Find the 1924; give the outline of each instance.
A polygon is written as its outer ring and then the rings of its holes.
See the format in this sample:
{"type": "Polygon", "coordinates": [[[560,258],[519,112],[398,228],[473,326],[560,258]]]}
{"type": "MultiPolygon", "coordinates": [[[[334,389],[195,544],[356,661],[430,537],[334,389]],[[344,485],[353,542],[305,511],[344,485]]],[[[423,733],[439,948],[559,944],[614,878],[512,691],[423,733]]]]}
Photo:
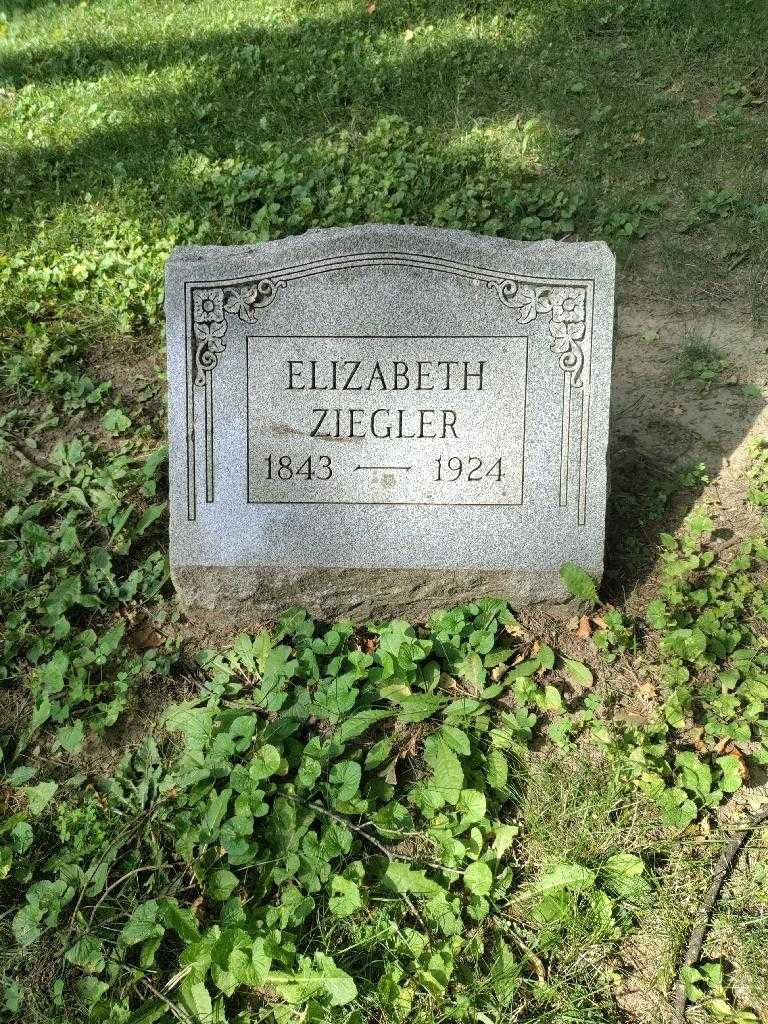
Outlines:
{"type": "Polygon", "coordinates": [[[455,482],[461,480],[465,480],[469,482],[479,482],[485,479],[490,479],[500,482],[504,476],[501,457],[491,463],[479,457],[467,456],[463,458],[456,456],[445,458],[441,456],[435,460],[437,473],[435,479],[439,482],[455,482]]]}

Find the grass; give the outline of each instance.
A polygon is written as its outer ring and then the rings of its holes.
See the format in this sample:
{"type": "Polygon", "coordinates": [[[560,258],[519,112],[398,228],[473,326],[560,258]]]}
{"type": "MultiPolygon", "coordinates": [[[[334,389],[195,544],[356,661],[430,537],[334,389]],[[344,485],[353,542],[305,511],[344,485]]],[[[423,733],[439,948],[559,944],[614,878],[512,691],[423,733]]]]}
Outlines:
{"type": "Polygon", "coordinates": [[[684,380],[697,381],[702,388],[707,389],[717,380],[727,367],[727,363],[722,354],[711,341],[703,337],[700,332],[694,330],[687,332],[679,359],[679,365],[674,378],[675,383],[684,380]]]}
{"type": "MultiPolygon", "coordinates": [[[[0,613],[0,1021],[233,1024],[413,1022],[642,1022],[665,1018],[665,998],[716,851],[753,800],[768,757],[765,544],[766,446],[753,448],[742,545],[722,548],[706,509],[694,513],[674,536],[657,533],[674,488],[696,489],[708,474],[698,457],[635,516],[657,530],[623,539],[661,558],[656,582],[639,619],[598,601],[592,583],[571,571],[569,584],[596,607],[573,629],[555,627],[488,601],[457,610],[413,631],[401,623],[329,629],[295,614],[256,638],[203,639],[178,617],[168,579],[161,296],[163,263],[174,244],[243,242],[358,221],[414,222],[524,238],[606,237],[620,255],[622,289],[673,304],[689,299],[764,313],[768,216],[764,190],[767,8],[761,0],[577,0],[393,2],[25,2],[0,15],[0,613]]],[[[746,1024],[764,1015],[766,872],[762,837],[755,837],[720,902],[696,977],[687,978],[693,1020],[746,1024]]],[[[691,332],[676,373],[713,387],[728,356],[691,332]]]]}
{"type": "Polygon", "coordinates": [[[145,268],[150,300],[157,300],[157,265],[173,242],[238,242],[300,231],[312,226],[374,220],[418,222],[533,238],[571,233],[609,238],[648,289],[668,296],[688,290],[758,301],[764,285],[768,215],[762,190],[765,78],[760,69],[768,16],[760,0],[697,3],[642,0],[625,5],[589,0],[560,0],[517,7],[482,2],[398,3],[286,3],[168,5],[159,19],[155,3],[22,4],[8,11],[0,67],[6,251],[53,260],[74,246],[101,255],[106,244],[124,252],[140,237],[148,251],[133,256],[137,273],[145,268]]]}

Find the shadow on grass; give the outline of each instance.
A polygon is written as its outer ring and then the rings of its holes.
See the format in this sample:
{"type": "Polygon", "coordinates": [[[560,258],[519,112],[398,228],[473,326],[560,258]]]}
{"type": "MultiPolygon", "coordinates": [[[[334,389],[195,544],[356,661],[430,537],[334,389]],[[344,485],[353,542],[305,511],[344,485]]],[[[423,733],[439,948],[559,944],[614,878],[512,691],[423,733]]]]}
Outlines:
{"type": "MultiPolygon", "coordinates": [[[[25,194],[28,186],[43,187],[41,200],[52,205],[80,191],[102,191],[124,176],[154,185],[162,182],[177,152],[191,149],[217,157],[253,152],[265,138],[282,140],[289,149],[308,144],[336,128],[364,129],[382,115],[397,114],[439,137],[454,138],[473,126],[507,125],[516,117],[539,117],[550,145],[538,172],[558,165],[562,179],[596,156],[573,139],[587,126],[590,147],[604,148],[606,164],[615,159],[616,124],[592,120],[593,109],[609,102],[616,111],[631,109],[636,120],[657,119],[656,132],[664,138],[663,103],[644,82],[655,68],[647,64],[656,40],[668,59],[675,46],[669,37],[679,32],[690,56],[700,57],[726,33],[724,6],[709,0],[645,0],[629,13],[604,0],[535,0],[522,11],[486,0],[436,0],[419,4],[408,2],[367,15],[365,8],[245,27],[219,25],[210,17],[191,31],[162,32],[141,39],[136,23],[101,34],[56,43],[9,47],[0,60],[0,83],[17,90],[27,85],[65,90],[89,81],[99,85],[96,93],[60,99],[74,130],[61,133],[62,142],[25,142],[7,157],[6,174],[25,194]],[[498,29],[481,36],[472,25],[475,18],[494,16],[498,29]],[[412,23],[418,30],[409,46],[402,39],[412,23]],[[52,178],[56,190],[43,190],[52,178]],[[80,104],[79,124],[72,113],[80,104]]],[[[631,186],[645,188],[659,157],[648,148],[623,159],[623,176],[631,186]]],[[[753,16],[733,1],[728,7],[730,37],[753,16]]]]}

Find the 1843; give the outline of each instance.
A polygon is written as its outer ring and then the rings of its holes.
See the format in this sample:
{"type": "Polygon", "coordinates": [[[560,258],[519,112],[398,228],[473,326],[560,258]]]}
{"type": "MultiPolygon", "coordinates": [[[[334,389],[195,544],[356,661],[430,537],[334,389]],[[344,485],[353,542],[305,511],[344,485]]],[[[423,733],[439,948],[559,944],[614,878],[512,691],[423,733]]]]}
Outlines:
{"type": "Polygon", "coordinates": [[[304,459],[298,458],[294,459],[291,455],[276,455],[270,454],[265,459],[267,470],[266,477],[269,481],[275,479],[283,481],[291,480],[295,478],[307,480],[329,480],[333,474],[331,457],[326,455],[310,456],[304,459]]]}

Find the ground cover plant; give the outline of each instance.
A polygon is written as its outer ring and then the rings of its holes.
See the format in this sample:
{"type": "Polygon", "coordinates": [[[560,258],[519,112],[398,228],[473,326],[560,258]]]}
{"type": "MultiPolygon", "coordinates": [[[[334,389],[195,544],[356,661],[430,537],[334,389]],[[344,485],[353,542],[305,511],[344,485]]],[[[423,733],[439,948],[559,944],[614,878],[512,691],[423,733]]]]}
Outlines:
{"type": "MultiPolygon", "coordinates": [[[[730,832],[747,807],[728,817],[728,804],[768,759],[765,527],[719,558],[705,510],[694,512],[679,537],[664,535],[663,578],[642,624],[600,605],[593,583],[574,565],[562,571],[573,593],[593,606],[578,628],[591,635],[589,663],[542,642],[498,599],[436,613],[422,629],[399,620],[356,630],[349,621],[322,628],[298,609],[258,636],[240,636],[216,650],[183,651],[171,602],[156,596],[165,579],[161,554],[137,552],[130,573],[118,565],[146,536],[161,507],[134,496],[155,493],[156,454],[126,472],[125,444],[116,446],[102,465],[73,441],[29,475],[24,504],[9,507],[2,520],[5,665],[14,669],[15,720],[2,735],[4,819],[0,825],[4,1011],[8,1019],[151,1021],[421,1020],[615,1020],[623,974],[620,944],[663,913],[669,917],[656,981],[670,984],[694,904],[690,883],[705,876],[711,852],[698,841],[730,832]],[[139,687],[161,681],[172,692],[107,768],[99,735],[136,709],[139,687]],[[644,713],[622,707],[628,697],[611,679],[622,664],[637,675],[644,713]],[[78,539],[102,527],[105,545],[89,547],[78,539]]],[[[721,1020],[759,1020],[764,962],[747,950],[734,962],[715,948],[682,974],[688,997],[705,1012],[721,1020]]],[[[765,861],[756,860],[745,905],[729,907],[733,929],[765,905],[765,861]]],[[[758,509],[768,504],[768,446],[754,444],[749,499],[758,509]]]]}
{"type": "MultiPolygon", "coordinates": [[[[0,938],[0,1020],[43,1022],[360,1022],[673,1020],[667,995],[680,974],[692,1021],[765,1020],[768,879],[762,830],[750,836],[716,904],[700,955],[680,973],[685,945],[722,848],[763,806],[767,751],[766,534],[768,447],[756,439],[733,505],[719,505],[711,453],[703,448],[678,467],[617,476],[609,588],[601,598],[576,566],[562,570],[585,613],[563,625],[486,600],[437,614],[427,623],[318,624],[297,610],[257,636],[220,636],[179,619],[168,578],[161,314],[163,261],[174,244],[244,242],[354,221],[417,222],[530,239],[569,236],[606,238],[618,252],[624,305],[644,296],[715,301],[757,324],[764,308],[768,219],[764,188],[767,8],[761,1],[566,0],[544,3],[430,2],[40,3],[24,0],[0,11],[0,938]],[[629,565],[653,563],[640,591],[624,601],[629,565]]],[[[739,368],[721,338],[688,326],[667,380],[699,429],[720,394],[734,411],[761,398],[763,382],[729,382],[739,368]]],[[[662,326],[641,336],[641,354],[665,344],[662,326]]]]}

